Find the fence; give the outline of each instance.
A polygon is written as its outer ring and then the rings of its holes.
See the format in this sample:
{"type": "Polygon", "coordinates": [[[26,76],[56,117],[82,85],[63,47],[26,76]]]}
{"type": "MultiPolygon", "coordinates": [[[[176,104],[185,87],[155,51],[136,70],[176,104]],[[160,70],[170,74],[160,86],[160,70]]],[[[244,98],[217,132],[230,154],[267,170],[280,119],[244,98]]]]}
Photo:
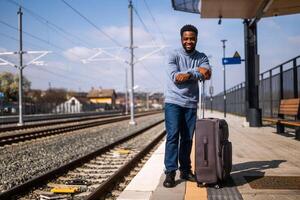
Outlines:
{"type": "MultiPolygon", "coordinates": [[[[281,99],[297,98],[300,97],[300,55],[283,63],[275,67],[260,74],[259,89],[259,105],[262,110],[262,117],[276,117],[278,113],[279,104],[281,99]]],[[[226,112],[245,116],[245,82],[244,82],[231,88],[226,91],[226,112]]],[[[224,111],[224,97],[223,93],[219,93],[219,94],[213,97],[212,106],[212,110],[224,111]]],[[[209,102],[210,98],[206,98],[206,105],[211,105],[209,102]]]]}

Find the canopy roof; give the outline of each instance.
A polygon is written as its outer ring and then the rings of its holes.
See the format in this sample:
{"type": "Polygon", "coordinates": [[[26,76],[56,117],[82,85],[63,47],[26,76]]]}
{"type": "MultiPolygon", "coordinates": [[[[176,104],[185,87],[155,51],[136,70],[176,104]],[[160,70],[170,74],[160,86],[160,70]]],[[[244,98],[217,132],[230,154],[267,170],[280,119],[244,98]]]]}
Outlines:
{"type": "Polygon", "coordinates": [[[268,17],[273,16],[286,15],[300,13],[300,0],[172,0],[172,5],[175,10],[194,13],[200,13],[202,18],[236,18],[249,19],[259,17],[268,17]]]}

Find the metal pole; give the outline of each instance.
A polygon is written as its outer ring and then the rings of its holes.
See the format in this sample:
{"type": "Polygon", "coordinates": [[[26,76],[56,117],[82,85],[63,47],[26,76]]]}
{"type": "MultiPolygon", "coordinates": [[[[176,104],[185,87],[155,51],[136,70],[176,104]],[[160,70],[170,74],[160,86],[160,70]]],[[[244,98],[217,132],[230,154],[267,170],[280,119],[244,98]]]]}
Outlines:
{"type": "Polygon", "coordinates": [[[127,116],[128,112],[128,82],[127,77],[128,71],[126,66],[125,71],[125,113],[127,116]]]}
{"type": "Polygon", "coordinates": [[[210,94],[210,102],[211,114],[212,112],[212,107],[213,103],[212,105],[213,101],[213,96],[212,98],[213,92],[212,79],[211,77],[210,82],[209,92],[210,94]]]}
{"type": "Polygon", "coordinates": [[[22,104],[23,88],[22,89],[23,84],[22,75],[23,65],[22,54],[23,56],[22,45],[22,12],[21,7],[19,7],[19,11],[17,13],[19,16],[19,61],[20,61],[18,69],[19,69],[19,123],[16,125],[21,126],[23,126],[23,108],[22,104]]]}
{"type": "Polygon", "coordinates": [[[134,72],[133,55],[133,21],[132,4],[132,0],[130,0],[129,3],[129,9],[130,27],[129,25],[130,33],[130,53],[131,51],[130,68],[131,82],[130,89],[131,87],[130,94],[130,111],[131,117],[130,115],[130,120],[129,124],[132,125],[136,125],[136,123],[134,119],[134,93],[133,89],[134,85],[134,72]]]}
{"type": "MultiPolygon", "coordinates": [[[[226,75],[225,64],[223,64],[223,74],[224,84],[223,82],[224,88],[224,116],[226,119],[226,75]]],[[[226,49],[225,42],[228,40],[224,39],[220,41],[223,43],[223,58],[225,58],[225,47],[226,49]]]]}
{"type": "Polygon", "coordinates": [[[298,98],[298,88],[299,90],[298,82],[299,76],[298,78],[297,70],[297,66],[296,59],[293,59],[293,80],[294,84],[293,82],[294,88],[293,86],[294,92],[294,98],[298,98]]]}
{"type": "Polygon", "coordinates": [[[146,92],[146,109],[148,112],[149,108],[149,92],[146,92]]]}
{"type": "Polygon", "coordinates": [[[205,81],[203,81],[202,84],[202,118],[204,118],[205,114],[205,81]]]}

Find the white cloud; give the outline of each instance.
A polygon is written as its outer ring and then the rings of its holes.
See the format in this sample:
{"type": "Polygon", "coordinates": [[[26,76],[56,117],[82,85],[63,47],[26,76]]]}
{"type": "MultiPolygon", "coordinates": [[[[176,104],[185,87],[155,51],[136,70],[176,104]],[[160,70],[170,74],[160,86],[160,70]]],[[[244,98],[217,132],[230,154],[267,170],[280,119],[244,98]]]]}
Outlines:
{"type": "Polygon", "coordinates": [[[5,48],[1,47],[0,48],[0,52],[6,52],[7,50],[5,48]]]}
{"type": "Polygon", "coordinates": [[[267,19],[266,19],[265,23],[267,27],[271,28],[269,29],[281,30],[282,29],[280,25],[273,19],[275,18],[269,18],[267,19]]]}
{"type": "MultiPolygon", "coordinates": [[[[117,47],[121,45],[125,47],[128,47],[130,38],[129,37],[129,26],[108,26],[101,29],[110,37],[108,37],[98,31],[90,31],[87,33],[87,37],[91,39],[91,40],[98,41],[99,45],[98,47],[105,48],[103,47],[113,46],[117,47]]],[[[134,45],[147,45],[152,44],[152,38],[144,29],[134,26],[133,31],[134,45]]]]}
{"type": "Polygon", "coordinates": [[[300,35],[296,36],[291,36],[287,38],[289,43],[291,43],[293,45],[300,45],[300,35]]]}
{"type": "Polygon", "coordinates": [[[81,61],[82,59],[86,59],[91,56],[96,52],[94,49],[92,49],[84,47],[73,47],[63,52],[63,55],[68,59],[71,61],[81,61]]]}

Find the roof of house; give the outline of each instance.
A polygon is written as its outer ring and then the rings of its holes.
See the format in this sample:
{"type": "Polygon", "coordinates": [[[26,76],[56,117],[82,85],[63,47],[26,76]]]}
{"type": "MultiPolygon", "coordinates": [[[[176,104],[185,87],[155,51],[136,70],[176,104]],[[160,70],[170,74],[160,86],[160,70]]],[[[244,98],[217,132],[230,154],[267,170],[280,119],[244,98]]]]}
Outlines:
{"type": "Polygon", "coordinates": [[[90,104],[90,102],[88,98],[86,97],[75,97],[80,103],[85,104],[90,104]]]}
{"type": "Polygon", "coordinates": [[[103,97],[109,97],[116,96],[116,93],[114,89],[92,89],[92,90],[88,92],[87,96],[88,98],[103,97]]]}

